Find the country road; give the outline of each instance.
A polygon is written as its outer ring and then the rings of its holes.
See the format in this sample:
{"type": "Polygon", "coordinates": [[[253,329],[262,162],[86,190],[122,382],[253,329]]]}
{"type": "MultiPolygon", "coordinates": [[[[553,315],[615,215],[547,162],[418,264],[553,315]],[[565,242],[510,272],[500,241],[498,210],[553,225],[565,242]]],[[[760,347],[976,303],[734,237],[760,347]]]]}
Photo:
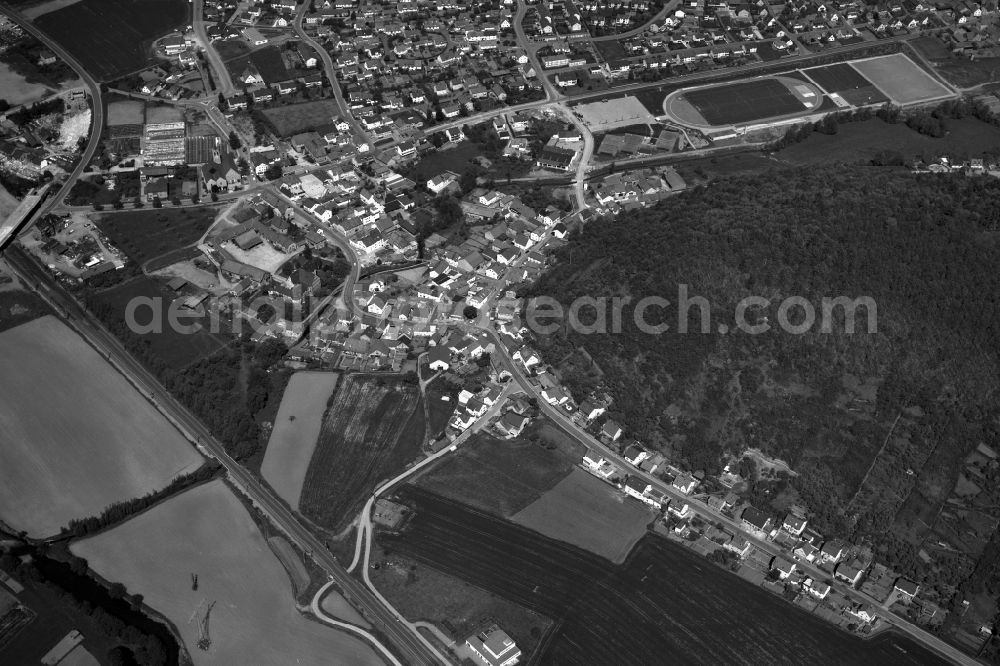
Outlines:
{"type": "Polygon", "coordinates": [[[207,428],[169,393],[151,373],[128,353],[117,339],[110,333],[48,274],[19,248],[15,246],[5,252],[5,258],[20,280],[53,306],[73,329],[79,333],[161,411],[189,439],[221,463],[234,483],[293,541],[329,574],[343,592],[360,609],[376,628],[404,658],[404,662],[416,666],[442,663],[428,640],[405,625],[396,610],[388,608],[359,581],[347,572],[319,539],[303,526],[287,506],[228,454],[207,428]]]}

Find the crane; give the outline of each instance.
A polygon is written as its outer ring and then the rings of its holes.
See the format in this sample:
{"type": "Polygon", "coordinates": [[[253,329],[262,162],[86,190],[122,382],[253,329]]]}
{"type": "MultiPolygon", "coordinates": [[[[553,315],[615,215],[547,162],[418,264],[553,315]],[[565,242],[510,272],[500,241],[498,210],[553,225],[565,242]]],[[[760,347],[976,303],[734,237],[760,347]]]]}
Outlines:
{"type": "Polygon", "coordinates": [[[200,629],[199,638],[197,642],[198,648],[204,651],[210,650],[211,642],[211,638],[209,632],[209,622],[210,614],[216,602],[212,601],[208,606],[201,622],[200,629]]]}

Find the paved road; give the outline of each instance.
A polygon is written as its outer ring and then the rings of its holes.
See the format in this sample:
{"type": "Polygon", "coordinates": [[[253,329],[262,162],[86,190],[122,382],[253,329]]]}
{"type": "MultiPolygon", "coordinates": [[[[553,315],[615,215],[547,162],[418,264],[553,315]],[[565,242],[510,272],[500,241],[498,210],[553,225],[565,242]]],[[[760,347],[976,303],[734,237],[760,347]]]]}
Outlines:
{"type": "Polygon", "coordinates": [[[663,8],[647,22],[637,28],[624,32],[616,34],[610,34],[598,37],[592,37],[589,41],[595,42],[610,41],[615,41],[632,38],[647,31],[650,26],[665,19],[668,13],[672,11],[680,4],[679,0],[669,0],[663,8]]]}
{"type": "Polygon", "coordinates": [[[41,216],[59,206],[72,188],[78,178],[83,172],[94,156],[100,144],[101,131],[104,125],[104,112],[100,87],[96,81],[68,51],[37,28],[24,16],[6,4],[0,4],[0,12],[8,16],[26,31],[34,36],[72,68],[84,82],[90,92],[92,113],[91,127],[88,143],[75,167],[57,193],[42,205],[37,215],[41,216]]]}
{"type": "Polygon", "coordinates": [[[342,118],[348,122],[351,126],[356,138],[361,143],[370,143],[369,136],[354,117],[344,98],[340,84],[336,75],[337,71],[329,52],[306,32],[303,26],[303,19],[310,6],[311,2],[302,2],[297,9],[293,24],[294,29],[300,39],[316,51],[322,60],[326,76],[331,86],[342,118]]]}
{"type": "Polygon", "coordinates": [[[294,514],[250,473],[228,455],[223,446],[202,423],[174,398],[145,367],[128,354],[117,339],[110,333],[48,274],[36,264],[19,248],[13,247],[4,254],[8,262],[23,283],[50,302],[69,324],[86,339],[143,393],[189,438],[225,467],[231,480],[259,507],[264,511],[281,530],[316,561],[364,613],[378,631],[387,638],[406,663],[414,665],[440,664],[440,660],[427,640],[399,621],[393,609],[388,608],[359,581],[348,574],[336,559],[314,535],[300,523],[294,514]]]}
{"type": "Polygon", "coordinates": [[[223,62],[207,34],[203,11],[204,0],[193,0],[192,11],[192,25],[194,29],[196,39],[206,55],[213,72],[213,77],[217,90],[228,98],[234,91],[233,83],[223,62]]]}
{"type": "Polygon", "coordinates": [[[546,101],[552,101],[562,97],[545,74],[539,58],[536,53],[542,44],[536,44],[526,36],[523,26],[523,20],[527,10],[527,0],[517,0],[517,9],[515,13],[513,25],[517,44],[525,50],[532,66],[535,70],[536,75],[541,81],[546,94],[546,101]]]}

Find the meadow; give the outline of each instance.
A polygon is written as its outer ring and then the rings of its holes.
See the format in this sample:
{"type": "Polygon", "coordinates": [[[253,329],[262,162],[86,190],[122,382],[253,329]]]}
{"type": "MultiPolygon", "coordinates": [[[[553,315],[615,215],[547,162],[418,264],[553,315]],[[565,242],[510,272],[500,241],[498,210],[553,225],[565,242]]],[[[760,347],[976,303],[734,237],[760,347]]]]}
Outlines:
{"type": "Polygon", "coordinates": [[[319,437],[327,404],[336,386],[339,377],[337,373],[319,372],[299,372],[292,376],[286,388],[270,435],[261,470],[262,476],[278,495],[294,509],[298,510],[303,483],[319,437]]]}
{"type": "Polygon", "coordinates": [[[203,664],[328,664],[333,663],[381,666],[382,660],[360,640],[305,618],[296,610],[289,578],[242,504],[221,480],[191,489],[105,533],[73,544],[70,548],[101,576],[123,583],[130,592],[144,595],[144,602],[164,615],[175,625],[196,666],[203,664]],[[201,619],[214,601],[210,617],[211,647],[206,651],[196,648],[201,619]],[[191,574],[198,574],[198,590],[192,590],[191,574]]]}
{"type": "Polygon", "coordinates": [[[188,21],[190,14],[188,3],[181,0],[145,0],[138,2],[131,0],[83,0],[40,16],[34,21],[35,25],[68,50],[92,76],[101,81],[108,81],[145,67],[151,59],[151,45],[153,40],[174,28],[182,26],[188,21]]]}
{"type": "Polygon", "coordinates": [[[72,519],[96,515],[113,502],[138,497],[167,485],[175,476],[199,468],[203,458],[157,410],[81,338],[54,317],[47,316],[0,333],[0,425],[0,516],[12,527],[38,537],[55,534],[72,519]]]}
{"type": "Polygon", "coordinates": [[[392,477],[420,454],[425,426],[418,388],[395,377],[350,375],[344,377],[324,418],[319,440],[307,471],[299,503],[302,514],[322,527],[337,531],[352,519],[377,484],[392,477]]]}
{"type": "Polygon", "coordinates": [[[519,437],[508,440],[501,440],[481,432],[474,435],[452,456],[420,473],[414,482],[420,487],[504,517],[511,517],[537,500],[554,487],[575,469],[584,452],[583,448],[549,423],[538,419],[519,437]]]}
{"type": "Polygon", "coordinates": [[[193,207],[165,209],[148,209],[109,213],[98,216],[96,220],[97,226],[106,234],[113,244],[125,252],[128,257],[138,263],[143,264],[166,254],[196,243],[211,225],[219,211],[219,206],[193,207]]]}
{"type": "Polygon", "coordinates": [[[537,500],[511,517],[512,521],[552,538],[574,545],[619,564],[623,562],[633,547],[646,532],[646,526],[654,520],[654,514],[649,508],[635,500],[628,498],[613,487],[581,469],[577,468],[537,500]]]}

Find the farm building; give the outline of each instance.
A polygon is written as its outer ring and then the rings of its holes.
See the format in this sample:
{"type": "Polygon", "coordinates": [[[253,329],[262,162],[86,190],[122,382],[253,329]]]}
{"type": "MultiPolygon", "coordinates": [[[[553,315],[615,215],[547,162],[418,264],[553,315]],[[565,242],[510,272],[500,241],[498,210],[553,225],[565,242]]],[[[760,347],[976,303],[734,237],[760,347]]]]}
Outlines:
{"type": "Polygon", "coordinates": [[[466,644],[481,661],[488,666],[513,666],[519,662],[521,651],[509,635],[497,626],[493,626],[468,638],[466,644]]]}

